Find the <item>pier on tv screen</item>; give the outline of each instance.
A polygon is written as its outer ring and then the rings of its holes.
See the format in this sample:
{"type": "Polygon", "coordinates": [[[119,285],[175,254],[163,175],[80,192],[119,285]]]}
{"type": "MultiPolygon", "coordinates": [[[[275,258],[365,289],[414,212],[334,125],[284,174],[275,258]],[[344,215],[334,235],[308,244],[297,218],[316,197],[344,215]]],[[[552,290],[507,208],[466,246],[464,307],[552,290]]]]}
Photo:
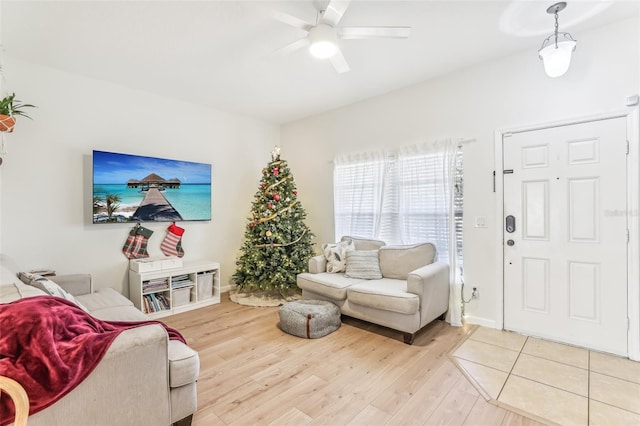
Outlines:
{"type": "Polygon", "coordinates": [[[204,221],[211,220],[211,164],[183,161],[93,150],[93,223],[128,222],[143,222],[204,221]]]}

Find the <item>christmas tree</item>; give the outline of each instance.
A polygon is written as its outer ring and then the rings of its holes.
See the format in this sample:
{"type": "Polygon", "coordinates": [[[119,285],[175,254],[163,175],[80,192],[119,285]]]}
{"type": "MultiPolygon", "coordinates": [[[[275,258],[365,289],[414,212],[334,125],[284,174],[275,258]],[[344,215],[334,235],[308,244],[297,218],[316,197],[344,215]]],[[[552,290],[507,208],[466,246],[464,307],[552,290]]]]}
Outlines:
{"type": "Polygon", "coordinates": [[[272,160],[262,171],[260,186],[254,197],[251,214],[247,226],[241,253],[236,263],[237,267],[233,279],[241,292],[272,291],[285,295],[297,291],[296,275],[307,270],[308,259],[313,256],[312,243],[313,235],[305,224],[306,213],[297,198],[296,186],[287,163],[280,158],[280,151],[277,146],[272,153],[272,160]]]}

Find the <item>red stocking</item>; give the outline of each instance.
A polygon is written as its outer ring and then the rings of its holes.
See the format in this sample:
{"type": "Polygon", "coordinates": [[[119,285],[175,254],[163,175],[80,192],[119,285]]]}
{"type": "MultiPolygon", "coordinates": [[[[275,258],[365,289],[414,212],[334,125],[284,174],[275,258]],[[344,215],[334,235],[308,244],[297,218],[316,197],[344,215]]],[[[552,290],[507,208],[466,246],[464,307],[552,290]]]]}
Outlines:
{"type": "Polygon", "coordinates": [[[171,224],[167,229],[167,234],[165,238],[161,244],[161,251],[167,256],[176,256],[180,258],[184,256],[184,251],[181,245],[181,238],[185,231],[183,228],[181,228],[174,224],[171,224]]]}

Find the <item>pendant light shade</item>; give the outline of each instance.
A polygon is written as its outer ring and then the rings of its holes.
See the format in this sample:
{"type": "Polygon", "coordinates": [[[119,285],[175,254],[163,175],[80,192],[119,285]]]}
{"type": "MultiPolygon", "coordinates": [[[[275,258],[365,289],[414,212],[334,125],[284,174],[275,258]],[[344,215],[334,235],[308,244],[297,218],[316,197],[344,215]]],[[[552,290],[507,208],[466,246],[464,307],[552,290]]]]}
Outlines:
{"type": "Polygon", "coordinates": [[[576,41],[572,39],[568,33],[560,33],[558,36],[559,38],[557,43],[551,42],[544,46],[539,50],[539,55],[543,62],[546,74],[550,77],[559,77],[566,73],[569,68],[572,54],[576,46],[576,41]]]}
{"type": "Polygon", "coordinates": [[[562,10],[566,7],[566,2],[561,2],[553,5],[547,9],[547,13],[554,14],[555,18],[555,30],[553,34],[546,38],[538,52],[540,58],[543,62],[545,71],[548,76],[553,78],[561,76],[565,74],[569,68],[572,54],[576,47],[576,42],[569,33],[563,32],[558,32],[558,12],[562,10]]]}

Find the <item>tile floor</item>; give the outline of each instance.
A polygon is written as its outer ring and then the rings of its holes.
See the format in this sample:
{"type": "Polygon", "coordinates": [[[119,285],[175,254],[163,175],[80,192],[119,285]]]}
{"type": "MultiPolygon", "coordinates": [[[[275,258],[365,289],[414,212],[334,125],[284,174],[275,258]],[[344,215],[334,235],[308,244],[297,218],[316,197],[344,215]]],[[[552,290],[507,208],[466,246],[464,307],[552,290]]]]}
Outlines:
{"type": "Polygon", "coordinates": [[[486,399],[539,421],[550,424],[607,426],[640,425],[640,363],[618,357],[503,331],[480,327],[449,355],[453,361],[486,399]]]}

